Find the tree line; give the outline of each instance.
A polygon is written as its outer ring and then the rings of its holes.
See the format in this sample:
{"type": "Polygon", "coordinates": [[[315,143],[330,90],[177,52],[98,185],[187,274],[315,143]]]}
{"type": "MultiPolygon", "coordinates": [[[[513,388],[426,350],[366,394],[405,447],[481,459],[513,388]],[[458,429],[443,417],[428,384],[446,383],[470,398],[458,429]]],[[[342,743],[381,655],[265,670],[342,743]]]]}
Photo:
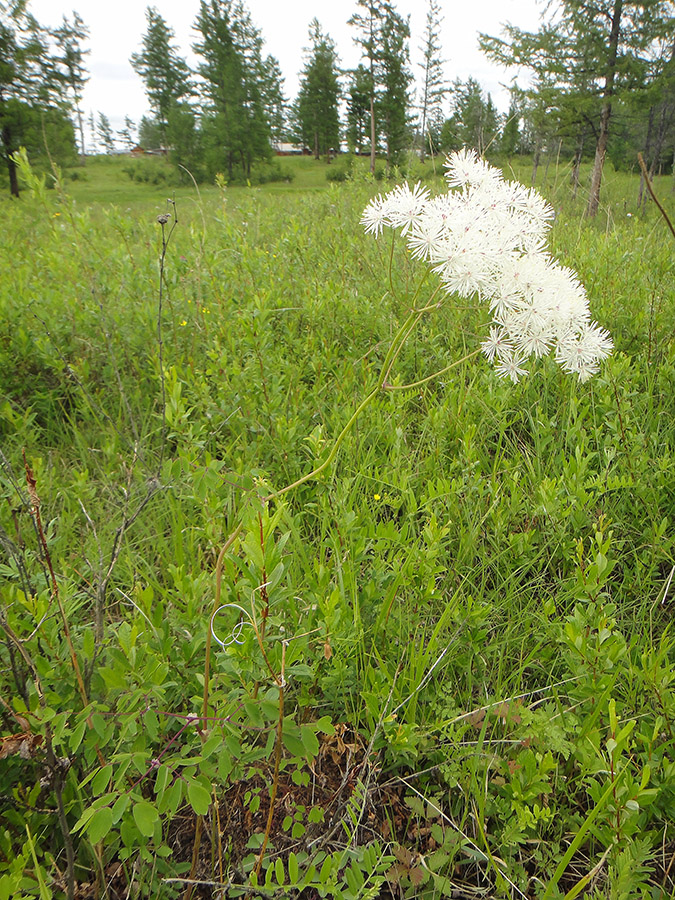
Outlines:
{"type": "MultiPolygon", "coordinates": [[[[400,164],[404,152],[413,151],[421,157],[470,145],[487,155],[533,154],[533,178],[544,154],[570,157],[575,188],[582,158],[594,160],[588,214],[597,212],[604,163],[608,155],[616,166],[632,165],[638,150],[643,150],[652,174],[672,166],[675,147],[675,4],[670,0],[561,0],[549,5],[537,33],[506,26],[501,36],[480,35],[481,50],[492,60],[528,73],[527,86],[512,83],[510,110],[502,116],[476,79],[447,81],[440,34],[442,17],[438,0],[429,0],[416,69],[419,76],[416,90],[411,59],[409,22],[390,0],[358,0],[349,22],[362,59],[354,70],[342,69],[336,44],[316,19],[311,21],[298,94],[292,102],[285,97],[279,61],[265,53],[263,36],[242,0],[201,0],[195,24],[197,65],[192,69],[176,44],[174,31],[154,6],[146,9],[146,29],[130,62],[144,83],[150,112],[137,125],[129,120],[116,136],[105,113],[89,123],[103,146],[111,151],[117,139],[166,152],[173,163],[200,179],[226,172],[228,180],[250,177],[254,164],[270,159],[274,147],[289,142],[329,161],[346,144],[353,153],[369,155],[372,172],[378,155],[390,166],[400,164]]],[[[29,12],[27,0],[0,0],[0,143],[12,194],[19,194],[13,155],[20,145],[39,154],[45,147],[60,160],[73,161],[77,134],[83,159],[85,137],[80,101],[88,76],[85,65],[87,28],[76,13],[53,30],[41,26],[29,12]]]]}

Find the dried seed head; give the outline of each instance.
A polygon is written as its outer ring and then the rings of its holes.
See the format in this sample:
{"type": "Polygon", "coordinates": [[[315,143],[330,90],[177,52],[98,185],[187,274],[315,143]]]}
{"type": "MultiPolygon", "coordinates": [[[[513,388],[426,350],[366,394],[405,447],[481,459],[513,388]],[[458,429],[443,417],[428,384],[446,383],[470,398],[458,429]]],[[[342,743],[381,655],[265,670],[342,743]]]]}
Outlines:
{"type": "Polygon", "coordinates": [[[157,222],[162,226],[166,225],[169,221],[171,217],[171,213],[165,213],[157,216],[157,222]]]}

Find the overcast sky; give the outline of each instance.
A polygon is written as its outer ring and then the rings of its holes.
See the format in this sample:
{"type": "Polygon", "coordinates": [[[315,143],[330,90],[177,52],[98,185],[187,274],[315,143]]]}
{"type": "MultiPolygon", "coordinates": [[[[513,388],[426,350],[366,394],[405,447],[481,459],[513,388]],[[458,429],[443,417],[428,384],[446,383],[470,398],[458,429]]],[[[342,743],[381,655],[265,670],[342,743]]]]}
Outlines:
{"type": "MultiPolygon", "coordinates": [[[[129,56],[140,49],[146,26],[145,9],[153,4],[176,34],[176,43],[191,65],[197,64],[191,48],[197,37],[192,27],[199,8],[199,0],[155,0],[154,4],[134,0],[30,0],[30,9],[43,25],[58,25],[64,13],[69,16],[76,10],[90,30],[88,46],[91,52],[86,60],[91,77],[85,90],[83,108],[85,114],[104,112],[116,128],[120,128],[126,115],[136,122],[148,111],[143,85],[129,64],[129,56]]],[[[508,108],[508,92],[499,85],[509,84],[514,74],[491,64],[478,50],[478,31],[497,35],[505,22],[530,30],[537,29],[543,0],[438,0],[444,14],[441,37],[448,81],[474,76],[491,95],[502,112],[508,108]]],[[[355,67],[359,61],[359,50],[353,42],[354,30],[346,22],[357,9],[356,0],[336,0],[320,3],[315,0],[245,0],[253,21],[264,37],[264,52],[278,58],[285,80],[285,96],[294,99],[298,88],[298,76],[303,64],[303,49],[308,45],[308,24],[315,16],[336,44],[342,67],[355,67]]],[[[394,5],[401,14],[410,16],[411,39],[410,46],[412,68],[416,79],[419,74],[420,51],[426,16],[427,0],[397,0],[394,5]]]]}

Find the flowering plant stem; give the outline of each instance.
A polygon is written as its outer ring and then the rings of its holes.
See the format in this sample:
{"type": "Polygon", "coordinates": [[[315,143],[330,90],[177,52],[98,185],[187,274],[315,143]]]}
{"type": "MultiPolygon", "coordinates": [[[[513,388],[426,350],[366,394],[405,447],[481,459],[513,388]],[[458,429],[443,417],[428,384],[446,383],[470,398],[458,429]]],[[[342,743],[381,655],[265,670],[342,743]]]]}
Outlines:
{"type": "MultiPolygon", "coordinates": [[[[383,362],[380,376],[374,388],[365,396],[335,440],[330,452],[324,462],[299,479],[279,490],[268,495],[264,498],[266,502],[279,497],[321,474],[334,460],[342,443],[363,411],[380,391],[385,389],[387,376],[396,357],[421,316],[420,310],[412,309],[410,313],[395,335],[383,362]]],[[[226,554],[244,529],[241,522],[230,535],[220,550],[215,569],[216,585],[211,621],[221,605],[223,567],[226,554]]],[[[205,728],[208,709],[210,662],[212,643],[212,631],[209,627],[206,639],[203,700],[202,713],[205,728]]]]}
{"type": "MultiPolygon", "coordinates": [[[[329,453],[322,463],[300,478],[262,498],[265,503],[278,498],[320,475],[333,463],[342,444],[363,412],[381,391],[396,389],[412,388],[425,384],[460,364],[480,352],[480,348],[445,367],[439,371],[411,385],[393,386],[388,383],[391,370],[407,341],[424,315],[439,309],[440,303],[435,300],[440,287],[433,292],[429,303],[421,307],[415,306],[426,277],[426,273],[416,288],[408,315],[393,337],[380,369],[380,373],[374,386],[364,397],[334,441],[329,453]]],[[[273,782],[270,797],[270,808],[263,842],[255,868],[256,876],[260,874],[264,852],[269,836],[275,803],[282,746],[282,734],[284,710],[284,687],[283,662],[281,675],[277,676],[267,660],[263,644],[264,635],[260,633],[255,620],[255,610],[252,610],[252,622],[262,654],[279,691],[279,717],[274,751],[275,755],[273,782]]],[[[212,623],[221,605],[223,568],[226,555],[242,532],[244,525],[239,523],[223,545],[217,559],[215,573],[216,577],[215,594],[210,620],[212,623]]],[[[208,628],[206,640],[202,712],[203,724],[202,736],[204,737],[208,719],[210,664],[212,645],[212,627],[208,628]]],[[[197,820],[191,870],[195,871],[203,825],[201,815],[197,820]]]]}
{"type": "MultiPolygon", "coordinates": [[[[263,498],[265,502],[278,498],[318,476],[329,467],[335,459],[342,444],[361,414],[381,391],[389,389],[387,381],[392,368],[406,342],[425,313],[436,310],[440,304],[434,302],[418,309],[415,304],[425,278],[417,287],[409,314],[394,336],[382,364],[377,382],[360,403],[336,438],[328,455],[324,461],[307,474],[277,491],[272,492],[263,498]]],[[[223,568],[226,555],[243,530],[243,524],[239,523],[222,546],[217,559],[215,573],[216,577],[215,594],[210,621],[214,618],[221,605],[223,568]]],[[[281,727],[283,723],[283,672],[280,679],[276,678],[279,695],[280,718],[275,746],[275,772],[269,818],[265,834],[268,839],[274,805],[281,751],[281,727]]],[[[202,735],[204,736],[207,725],[209,694],[210,664],[212,647],[212,628],[209,627],[206,638],[202,712],[203,724],[202,735]]],[[[197,820],[192,862],[193,871],[196,865],[203,824],[201,815],[197,820]]],[[[464,361],[460,360],[418,383],[424,383],[464,361]]],[[[264,848],[264,843],[255,868],[259,874],[264,848]]],[[[261,636],[255,628],[263,652],[261,636]]],[[[435,291],[431,300],[437,295],[435,291]]]]}

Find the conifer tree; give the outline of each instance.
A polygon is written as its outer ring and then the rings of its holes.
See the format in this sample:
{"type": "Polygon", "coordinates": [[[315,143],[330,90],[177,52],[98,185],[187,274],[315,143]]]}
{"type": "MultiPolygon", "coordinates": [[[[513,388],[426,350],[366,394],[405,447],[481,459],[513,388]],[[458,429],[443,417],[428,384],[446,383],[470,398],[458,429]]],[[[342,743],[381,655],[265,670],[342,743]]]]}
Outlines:
{"type": "Polygon", "coordinates": [[[142,40],[143,48],[141,52],[132,54],[130,61],[132,66],[144,81],[149,104],[160,131],[162,145],[166,147],[170,144],[169,125],[170,114],[174,106],[192,93],[190,70],[186,62],[173,44],[175,34],[155,7],[148,7],[146,11],[147,29],[142,40]]]}
{"type": "Polygon", "coordinates": [[[375,172],[375,158],[380,132],[384,139],[388,161],[395,162],[400,151],[404,147],[407,135],[409,98],[408,91],[412,77],[408,68],[409,51],[408,42],[410,35],[408,21],[399,14],[388,0],[357,0],[362,11],[353,15],[348,22],[357,29],[356,43],[361,46],[365,60],[361,74],[367,73],[367,81],[362,79],[362,88],[369,93],[371,172],[375,172]]]}
{"type": "Polygon", "coordinates": [[[29,142],[26,137],[35,133],[35,123],[42,121],[47,132],[52,125],[59,133],[59,145],[65,152],[70,143],[71,153],[74,146],[72,130],[62,110],[70,106],[59,58],[52,53],[54,34],[41,25],[30,12],[26,0],[0,0],[0,153],[8,172],[10,195],[19,197],[17,169],[12,155],[29,142]],[[71,138],[63,134],[64,126],[71,132],[71,138]]]}
{"type": "Polygon", "coordinates": [[[375,173],[375,163],[377,148],[377,130],[375,106],[378,80],[376,72],[380,51],[380,37],[381,21],[383,13],[383,0],[357,0],[358,5],[362,11],[351,16],[348,23],[357,29],[357,36],[354,41],[361,46],[365,63],[360,66],[361,84],[361,90],[368,95],[370,134],[370,166],[371,174],[375,173]]]}
{"type": "Polygon", "coordinates": [[[408,65],[409,59],[409,42],[410,33],[408,21],[395,11],[393,6],[386,4],[384,11],[381,33],[381,51],[379,68],[381,84],[381,90],[379,102],[383,134],[386,146],[387,163],[397,165],[401,151],[406,147],[409,136],[409,109],[410,103],[409,88],[412,78],[408,65]]]}
{"type": "Polygon", "coordinates": [[[356,69],[351,72],[347,96],[347,141],[351,151],[361,155],[368,142],[370,119],[371,81],[369,72],[363,65],[359,65],[356,69]]]}
{"type": "Polygon", "coordinates": [[[452,98],[452,117],[445,123],[443,145],[445,150],[455,150],[465,147],[472,148],[483,154],[495,139],[499,131],[499,116],[490,95],[484,96],[481,86],[474,78],[470,77],[464,82],[457,79],[451,88],[452,98]]]}
{"type": "Polygon", "coordinates": [[[319,21],[315,18],[310,24],[309,32],[310,46],[307,51],[307,59],[302,75],[297,106],[297,111],[302,142],[312,149],[317,160],[324,153],[329,160],[331,150],[339,148],[339,103],[340,93],[338,60],[335,45],[329,36],[323,34],[319,21]]]}
{"type": "Polygon", "coordinates": [[[111,155],[114,151],[115,147],[114,143],[113,130],[108,116],[99,111],[96,127],[96,133],[103,146],[106,153],[111,155]]]}
{"type": "Polygon", "coordinates": [[[502,153],[509,157],[513,156],[518,151],[520,140],[520,127],[521,111],[516,92],[512,90],[509,108],[503,128],[499,144],[502,153]]]}
{"type": "Polygon", "coordinates": [[[438,122],[442,114],[442,102],[448,91],[443,72],[444,61],[441,57],[440,28],[442,17],[440,8],[435,0],[429,0],[422,46],[418,49],[422,51],[422,61],[419,65],[422,70],[422,83],[420,108],[420,160],[424,160],[427,141],[431,123],[438,122]]]}
{"type": "Polygon", "coordinates": [[[267,158],[271,152],[271,131],[265,107],[269,101],[278,102],[281,92],[277,67],[262,58],[262,37],[243,4],[227,0],[202,0],[195,27],[202,37],[193,49],[203,59],[198,70],[204,81],[204,127],[208,169],[216,171],[225,163],[230,179],[238,166],[248,178],[253,160],[267,158]]]}
{"type": "Polygon", "coordinates": [[[278,60],[273,55],[269,55],[262,61],[261,72],[261,97],[264,114],[268,124],[272,142],[276,144],[283,140],[287,125],[287,102],[283,89],[283,77],[278,60]]]}
{"type": "Polygon", "coordinates": [[[63,73],[62,77],[69,101],[76,115],[80,140],[80,151],[82,164],[84,164],[86,152],[84,134],[83,115],[81,106],[83,89],[90,77],[84,64],[84,57],[89,54],[90,49],[83,49],[82,44],[87,38],[89,34],[89,30],[77,12],[73,12],[72,22],[64,14],[61,26],[54,30],[53,36],[60,53],[58,63],[63,73]]]}
{"type": "Polygon", "coordinates": [[[643,90],[649,79],[648,58],[655,42],[664,37],[672,36],[674,30],[673,3],[668,0],[646,0],[640,3],[627,0],[561,0],[549,8],[550,21],[535,34],[507,26],[504,40],[481,34],[481,46],[490,58],[508,65],[524,65],[531,68],[540,81],[545,81],[551,91],[556,91],[566,119],[578,121],[582,147],[586,124],[594,131],[596,146],[586,214],[593,217],[599,209],[602,175],[609,142],[613,106],[623,91],[634,92],[643,90]]]}

